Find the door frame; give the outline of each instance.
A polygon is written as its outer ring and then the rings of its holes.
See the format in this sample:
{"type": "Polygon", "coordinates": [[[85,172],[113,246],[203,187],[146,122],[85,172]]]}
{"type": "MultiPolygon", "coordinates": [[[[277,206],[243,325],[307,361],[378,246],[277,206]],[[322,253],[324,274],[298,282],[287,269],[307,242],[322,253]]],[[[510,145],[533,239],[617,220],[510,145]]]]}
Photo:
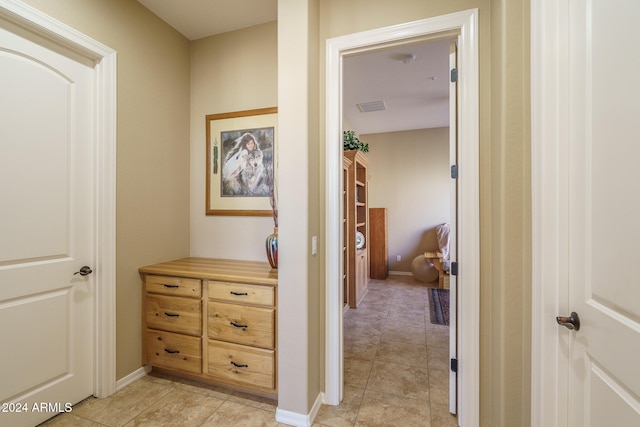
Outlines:
{"type": "Polygon", "coordinates": [[[55,43],[93,61],[96,86],[95,101],[95,135],[96,151],[94,163],[95,195],[94,206],[94,230],[95,236],[93,249],[95,290],[94,311],[94,382],[93,392],[96,397],[106,397],[116,391],[116,354],[115,312],[116,294],[115,287],[116,255],[116,114],[116,51],[92,39],[30,6],[16,0],[0,0],[0,17],[17,24],[50,42],[55,43]]]}
{"type": "Polygon", "coordinates": [[[568,28],[569,24],[568,1],[548,0],[531,0],[531,162],[532,184],[532,316],[531,425],[566,426],[568,422],[568,359],[562,350],[567,348],[568,334],[561,334],[554,317],[569,310],[569,286],[566,268],[568,261],[568,203],[567,192],[569,187],[568,170],[569,159],[567,142],[569,127],[568,89],[570,85],[568,64],[569,50],[568,28]]]}
{"type": "Polygon", "coordinates": [[[343,352],[341,254],[342,240],[341,204],[342,144],[336,143],[342,139],[342,57],[353,53],[423,40],[457,35],[459,52],[459,81],[458,92],[459,120],[458,149],[459,182],[458,201],[458,259],[464,261],[459,264],[458,276],[459,286],[465,290],[458,293],[458,424],[468,426],[479,425],[479,260],[479,92],[478,69],[478,9],[471,9],[450,14],[328,39],[326,45],[326,121],[325,218],[326,336],[324,404],[339,405],[343,395],[343,352]]]}

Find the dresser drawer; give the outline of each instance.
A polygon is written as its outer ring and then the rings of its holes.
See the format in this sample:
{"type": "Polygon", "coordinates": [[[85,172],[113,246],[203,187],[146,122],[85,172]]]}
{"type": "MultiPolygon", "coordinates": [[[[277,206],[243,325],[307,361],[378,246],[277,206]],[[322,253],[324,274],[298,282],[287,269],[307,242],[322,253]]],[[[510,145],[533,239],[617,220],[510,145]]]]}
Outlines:
{"type": "Polygon", "coordinates": [[[202,373],[202,340],[198,337],[187,336],[169,332],[151,330],[147,330],[146,335],[146,349],[147,363],[153,366],[161,367],[193,373],[202,373]]]}
{"type": "Polygon", "coordinates": [[[242,303],[267,306],[275,306],[275,289],[270,286],[255,285],[247,284],[224,282],[209,282],[208,291],[209,298],[218,300],[227,301],[233,303],[242,303]]]}
{"type": "Polygon", "coordinates": [[[274,309],[268,308],[252,307],[233,304],[213,302],[208,302],[208,338],[272,349],[274,348],[275,318],[274,309]]]}
{"type": "Polygon", "coordinates": [[[184,333],[197,336],[202,335],[201,301],[193,299],[178,297],[173,297],[151,294],[147,294],[145,304],[145,316],[147,327],[151,328],[184,333]]]}
{"type": "Polygon", "coordinates": [[[261,387],[271,389],[275,389],[275,364],[274,351],[215,341],[209,341],[208,348],[208,361],[207,373],[212,376],[218,377],[241,385],[248,385],[261,387]]]}
{"type": "Polygon", "coordinates": [[[179,277],[163,276],[147,275],[145,279],[147,293],[148,292],[169,295],[173,295],[200,298],[202,293],[201,281],[197,279],[183,278],[179,277]]]}

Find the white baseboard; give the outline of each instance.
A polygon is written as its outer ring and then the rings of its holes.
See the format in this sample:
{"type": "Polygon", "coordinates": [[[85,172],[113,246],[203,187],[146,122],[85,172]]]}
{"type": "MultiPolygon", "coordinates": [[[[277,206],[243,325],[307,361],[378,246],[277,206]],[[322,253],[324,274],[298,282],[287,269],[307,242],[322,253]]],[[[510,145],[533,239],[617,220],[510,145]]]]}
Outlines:
{"type": "Polygon", "coordinates": [[[400,271],[389,271],[388,274],[391,275],[406,276],[410,276],[414,275],[410,272],[400,271]]]}
{"type": "Polygon", "coordinates": [[[313,424],[314,421],[322,405],[322,402],[324,402],[324,394],[322,391],[317,397],[311,410],[309,415],[311,424],[313,424]]]}
{"type": "Polygon", "coordinates": [[[139,379],[147,375],[151,370],[151,366],[144,366],[122,378],[116,382],[116,391],[118,391],[129,385],[139,379]]]}
{"type": "Polygon", "coordinates": [[[311,427],[321,407],[324,396],[321,392],[317,397],[313,405],[309,414],[301,414],[289,411],[283,410],[279,408],[276,409],[276,414],[275,418],[277,422],[296,427],[311,427]]]}

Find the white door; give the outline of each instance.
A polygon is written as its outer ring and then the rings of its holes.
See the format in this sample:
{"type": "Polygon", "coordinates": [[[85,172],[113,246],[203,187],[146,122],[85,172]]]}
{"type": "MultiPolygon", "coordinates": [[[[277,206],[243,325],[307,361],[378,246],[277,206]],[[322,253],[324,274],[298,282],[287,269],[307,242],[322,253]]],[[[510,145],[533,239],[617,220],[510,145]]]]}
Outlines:
{"type": "Polygon", "coordinates": [[[640,15],[640,3],[636,0],[572,0],[570,4],[569,68],[572,76],[569,91],[569,223],[569,310],[577,312],[581,320],[581,328],[576,332],[565,331],[571,335],[569,346],[569,426],[640,426],[640,302],[640,279],[634,268],[640,264],[640,167],[640,125],[638,103],[640,99],[640,40],[637,36],[637,19],[640,15]]]}
{"type": "MultiPolygon", "coordinates": [[[[557,70],[550,69],[563,84],[558,87],[557,113],[566,118],[553,125],[553,117],[546,117],[550,131],[545,136],[556,142],[545,147],[556,155],[555,159],[541,149],[533,151],[548,161],[537,169],[542,183],[544,174],[557,174],[558,179],[543,186],[537,219],[544,232],[557,233],[557,238],[542,239],[538,257],[556,256],[557,265],[551,260],[548,265],[556,271],[557,283],[540,283],[546,290],[547,296],[540,296],[540,324],[550,321],[554,309],[566,318],[574,311],[580,319],[580,329],[573,330],[557,325],[540,328],[538,340],[534,331],[534,348],[542,363],[534,362],[533,382],[540,373],[535,370],[537,363],[546,379],[534,391],[533,415],[538,417],[538,425],[640,427],[640,280],[636,268],[640,263],[640,192],[637,187],[640,180],[640,126],[638,103],[640,96],[640,39],[637,35],[637,19],[640,15],[640,3],[636,0],[563,0],[560,5],[548,4],[558,12],[539,21],[539,31],[558,31],[556,40],[549,43],[549,54],[559,47],[560,56],[557,70]],[[545,355],[545,346],[556,350],[549,356],[545,355]],[[554,303],[553,286],[558,288],[554,303]],[[557,367],[555,379],[549,374],[557,367]]],[[[534,144],[545,145],[544,135],[549,129],[534,120],[534,144]]],[[[549,89],[556,83],[550,79],[539,89],[551,98],[555,96],[549,89]]],[[[538,291],[534,280],[534,310],[538,291]]],[[[553,58],[540,57],[539,61],[553,62],[553,58]]],[[[534,81],[545,81],[545,76],[535,76],[534,81]]],[[[534,278],[546,273],[536,272],[534,263],[534,278]]]]}
{"type": "Polygon", "coordinates": [[[51,42],[46,42],[0,18],[0,250],[0,333],[2,344],[0,355],[0,425],[24,426],[32,425],[70,409],[71,405],[92,394],[94,370],[93,363],[94,346],[93,325],[94,296],[93,275],[73,274],[85,266],[93,267],[94,214],[93,209],[94,185],[93,178],[95,137],[93,65],[51,42]]]}

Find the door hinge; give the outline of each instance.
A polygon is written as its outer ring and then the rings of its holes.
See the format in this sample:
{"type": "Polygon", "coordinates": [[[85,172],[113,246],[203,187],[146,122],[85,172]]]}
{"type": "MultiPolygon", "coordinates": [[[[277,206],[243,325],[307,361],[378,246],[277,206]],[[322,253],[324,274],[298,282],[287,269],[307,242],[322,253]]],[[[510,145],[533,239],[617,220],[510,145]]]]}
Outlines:
{"type": "Polygon", "coordinates": [[[458,165],[452,165],[451,168],[451,178],[453,179],[457,179],[458,177],[458,165]]]}
{"type": "Polygon", "coordinates": [[[453,68],[451,71],[451,82],[457,82],[458,80],[458,72],[457,68],[453,68]]]}
{"type": "Polygon", "coordinates": [[[450,370],[457,373],[457,359],[453,358],[451,359],[450,360],[450,370]]]}
{"type": "Polygon", "coordinates": [[[453,275],[457,276],[458,272],[458,263],[454,261],[450,263],[450,274],[453,275]]]}

